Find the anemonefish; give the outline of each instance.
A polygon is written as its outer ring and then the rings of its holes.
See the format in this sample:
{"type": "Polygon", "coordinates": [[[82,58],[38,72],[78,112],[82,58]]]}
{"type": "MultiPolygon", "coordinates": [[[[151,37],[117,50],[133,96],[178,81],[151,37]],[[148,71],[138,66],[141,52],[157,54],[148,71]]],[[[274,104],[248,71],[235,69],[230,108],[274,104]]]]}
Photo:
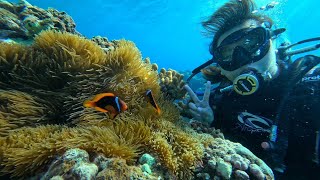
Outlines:
{"type": "Polygon", "coordinates": [[[145,95],[147,100],[156,110],[159,115],[161,111],[156,102],[153,95],[151,90],[149,90],[151,89],[147,90],[145,95]]]}
{"type": "Polygon", "coordinates": [[[100,93],[102,94],[98,94],[91,100],[87,100],[83,103],[84,107],[88,107],[86,108],[92,107],[101,112],[109,112],[110,114],[111,119],[113,119],[120,113],[124,111],[128,108],[125,102],[120,99],[120,98],[116,96],[112,93],[100,93]]]}

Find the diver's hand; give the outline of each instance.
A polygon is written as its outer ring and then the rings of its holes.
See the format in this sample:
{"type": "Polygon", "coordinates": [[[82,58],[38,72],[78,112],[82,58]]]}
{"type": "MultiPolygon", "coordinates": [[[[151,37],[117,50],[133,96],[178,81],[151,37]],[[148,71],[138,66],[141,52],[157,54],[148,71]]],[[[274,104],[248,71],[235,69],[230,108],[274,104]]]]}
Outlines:
{"type": "Polygon", "coordinates": [[[200,100],[190,87],[187,85],[184,86],[194,103],[190,102],[188,105],[190,109],[190,112],[195,119],[202,122],[207,123],[210,125],[212,122],[214,118],[213,114],[213,110],[211,108],[209,104],[209,100],[211,88],[211,83],[209,80],[206,84],[206,86],[203,98],[204,99],[200,100]]]}

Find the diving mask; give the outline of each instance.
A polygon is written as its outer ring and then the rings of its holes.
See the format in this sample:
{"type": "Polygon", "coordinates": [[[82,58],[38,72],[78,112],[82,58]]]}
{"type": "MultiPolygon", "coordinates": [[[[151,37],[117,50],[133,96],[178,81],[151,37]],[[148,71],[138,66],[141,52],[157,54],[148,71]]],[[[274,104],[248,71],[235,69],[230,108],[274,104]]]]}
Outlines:
{"type": "Polygon", "coordinates": [[[257,27],[255,28],[247,28],[239,30],[231,34],[224,39],[218,47],[213,50],[213,54],[214,58],[219,66],[224,69],[228,71],[232,71],[237,69],[245,65],[258,61],[264,57],[268,53],[270,46],[270,39],[273,38],[273,35],[277,35],[285,31],[283,29],[272,31],[263,27],[257,27]]]}

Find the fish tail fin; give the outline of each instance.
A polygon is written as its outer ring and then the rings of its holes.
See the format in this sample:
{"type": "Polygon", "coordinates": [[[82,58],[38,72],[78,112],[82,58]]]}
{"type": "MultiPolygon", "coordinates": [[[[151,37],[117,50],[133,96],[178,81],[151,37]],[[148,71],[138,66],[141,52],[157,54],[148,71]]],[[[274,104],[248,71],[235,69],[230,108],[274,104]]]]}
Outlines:
{"type": "Polygon", "coordinates": [[[87,100],[83,103],[83,106],[87,108],[91,107],[95,107],[96,105],[97,104],[93,101],[87,100]]]}
{"type": "Polygon", "coordinates": [[[160,115],[161,111],[159,107],[156,108],[157,110],[158,115],[160,115]]]}

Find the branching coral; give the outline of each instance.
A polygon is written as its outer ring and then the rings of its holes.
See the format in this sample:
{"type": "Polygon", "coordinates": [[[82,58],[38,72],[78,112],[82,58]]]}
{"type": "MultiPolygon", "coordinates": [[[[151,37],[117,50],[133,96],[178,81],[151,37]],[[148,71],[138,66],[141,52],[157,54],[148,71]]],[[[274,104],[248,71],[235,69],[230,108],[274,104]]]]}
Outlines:
{"type": "Polygon", "coordinates": [[[144,62],[147,64],[151,65],[152,70],[154,71],[158,71],[158,65],[155,63],[151,63],[151,61],[149,57],[148,57],[144,59],[144,62]]]}
{"type": "Polygon", "coordinates": [[[160,81],[161,91],[168,95],[171,99],[180,99],[185,96],[186,92],[186,90],[182,87],[186,84],[185,83],[183,79],[183,75],[178,73],[177,71],[171,69],[167,70],[166,70],[163,68],[162,68],[159,73],[159,77],[160,81]]]}

